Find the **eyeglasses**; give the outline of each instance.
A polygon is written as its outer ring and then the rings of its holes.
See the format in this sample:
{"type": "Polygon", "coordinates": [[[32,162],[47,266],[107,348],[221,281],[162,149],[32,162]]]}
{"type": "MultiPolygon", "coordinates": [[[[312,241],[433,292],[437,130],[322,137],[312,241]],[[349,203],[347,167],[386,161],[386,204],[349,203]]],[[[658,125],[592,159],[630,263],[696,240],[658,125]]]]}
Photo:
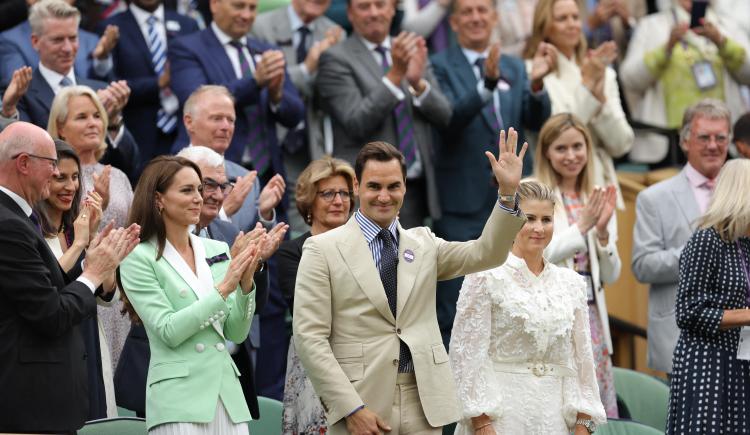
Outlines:
{"type": "Polygon", "coordinates": [[[716,144],[720,145],[724,145],[728,144],[729,140],[729,136],[719,134],[715,135],[705,134],[700,134],[696,136],[697,141],[702,145],[708,145],[713,137],[716,144]]]}
{"type": "Polygon", "coordinates": [[[353,191],[343,190],[327,190],[323,191],[318,191],[317,193],[324,201],[329,203],[333,201],[336,195],[340,195],[342,202],[348,202],[352,200],[353,195],[353,191]]]}
{"type": "Polygon", "coordinates": [[[56,169],[58,166],[58,159],[54,158],[46,157],[24,152],[25,153],[20,153],[13,156],[12,155],[12,159],[16,159],[22,155],[26,155],[30,157],[38,159],[45,160],[51,163],[53,169],[56,169]]]}
{"type": "Polygon", "coordinates": [[[228,195],[233,189],[235,183],[228,182],[220,183],[213,179],[209,178],[204,178],[203,183],[203,193],[211,194],[217,191],[217,189],[220,189],[224,195],[228,195]]]}

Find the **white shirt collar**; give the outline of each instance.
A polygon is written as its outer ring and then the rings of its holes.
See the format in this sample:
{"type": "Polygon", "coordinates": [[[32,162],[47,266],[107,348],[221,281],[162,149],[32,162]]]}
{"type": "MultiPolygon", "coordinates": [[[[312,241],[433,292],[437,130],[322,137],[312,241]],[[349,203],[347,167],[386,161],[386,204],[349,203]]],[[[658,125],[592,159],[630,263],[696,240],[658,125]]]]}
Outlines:
{"type": "Polygon", "coordinates": [[[474,50],[462,47],[461,49],[463,53],[470,65],[474,66],[477,59],[481,57],[488,58],[488,50],[484,50],[483,52],[479,52],[474,50]]]}
{"type": "Polygon", "coordinates": [[[71,81],[73,86],[74,85],[78,84],[75,78],[74,67],[71,67],[70,71],[66,75],[62,75],[50,69],[43,65],[40,60],[39,66],[39,70],[44,79],[45,79],[52,89],[55,95],[59,92],[61,88],[60,83],[63,77],[68,77],[71,81]]]}
{"type": "Polygon", "coordinates": [[[32,208],[31,207],[26,200],[14,192],[4,186],[0,186],[0,190],[9,196],[12,200],[18,204],[21,209],[22,209],[26,216],[30,216],[32,212],[32,208]]]}
{"type": "Polygon", "coordinates": [[[129,8],[131,12],[135,18],[140,27],[147,26],[147,22],[148,18],[152,15],[156,17],[159,23],[164,23],[164,8],[162,3],[157,8],[153,13],[147,11],[137,6],[131,2],[129,8]]]}
{"type": "MultiPolygon", "coordinates": [[[[296,32],[299,28],[305,26],[304,22],[303,22],[294,9],[290,3],[287,10],[289,21],[290,21],[290,25],[292,32],[296,32]]],[[[312,24],[311,22],[307,27],[309,28],[312,24]]]]}
{"type": "Polygon", "coordinates": [[[390,51],[391,47],[391,38],[390,36],[386,36],[382,43],[378,44],[369,41],[360,35],[361,36],[359,36],[369,51],[374,51],[376,47],[381,46],[385,48],[389,51],[390,51]]]}
{"type": "MultiPolygon", "coordinates": [[[[223,47],[227,45],[231,42],[236,40],[221,30],[218,26],[214,20],[211,24],[211,28],[219,41],[223,47]]],[[[246,44],[247,42],[244,36],[241,40],[242,44],[246,44]]]]}

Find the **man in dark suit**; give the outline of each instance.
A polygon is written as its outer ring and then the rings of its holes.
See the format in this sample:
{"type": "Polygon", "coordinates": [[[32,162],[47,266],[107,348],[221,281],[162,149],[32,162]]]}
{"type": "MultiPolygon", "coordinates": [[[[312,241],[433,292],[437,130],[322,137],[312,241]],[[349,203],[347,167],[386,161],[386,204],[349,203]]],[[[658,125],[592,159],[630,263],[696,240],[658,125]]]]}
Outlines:
{"type": "Polygon", "coordinates": [[[406,228],[423,225],[423,220],[428,215],[435,219],[441,217],[434,171],[432,126],[443,127],[448,123],[451,111],[450,104],[441,92],[430,71],[424,39],[412,33],[403,33],[392,39],[388,33],[395,11],[395,2],[388,0],[350,0],[346,11],[355,31],[350,38],[321,54],[317,82],[322,108],[331,115],[333,122],[335,156],[353,162],[362,144],[373,141],[385,141],[395,145],[405,155],[407,167],[406,187],[410,195],[399,213],[400,224],[406,228]]]}
{"type": "MultiPolygon", "coordinates": [[[[79,49],[75,58],[75,67],[80,75],[93,79],[107,79],[112,71],[112,61],[111,52],[118,42],[118,28],[109,26],[100,38],[95,34],[79,28],[79,49]]],[[[7,86],[10,81],[15,70],[24,66],[36,66],[39,62],[39,58],[31,43],[32,27],[29,19],[12,28],[0,33],[0,82],[1,86],[7,86]]]]}
{"type": "MultiPolygon", "coordinates": [[[[235,162],[253,166],[261,180],[265,183],[275,174],[284,174],[283,159],[276,135],[277,122],[287,128],[294,128],[304,118],[304,107],[295,88],[287,76],[283,54],[269,45],[246,36],[252,27],[258,0],[211,0],[210,5],[214,20],[209,27],[200,32],[176,39],[169,47],[172,89],[183,104],[194,90],[204,84],[218,84],[226,86],[235,98],[237,117],[234,137],[224,157],[235,162]]],[[[182,126],[171,151],[175,152],[187,145],[187,132],[182,126]]]]}
{"type": "Polygon", "coordinates": [[[61,268],[42,235],[31,206],[49,195],[49,183],[52,177],[59,175],[54,142],[44,130],[29,123],[17,122],[0,132],[0,223],[3,229],[0,233],[0,273],[3,277],[0,290],[0,389],[6,398],[0,408],[0,432],[73,432],[83,425],[88,413],[86,354],[79,325],[84,318],[95,313],[96,305],[94,294],[106,276],[112,274],[119,263],[137,244],[137,230],[120,229],[96,238],[88,248],[84,267],[79,279],[71,282],[61,268]]]}
{"type": "MultiPolygon", "coordinates": [[[[79,47],[78,36],[78,23],[81,13],[75,8],[62,1],[37,3],[31,10],[30,22],[41,22],[38,29],[34,27],[32,35],[32,44],[39,55],[39,63],[31,74],[31,80],[26,90],[10,85],[4,90],[2,111],[0,113],[0,121],[5,122],[18,119],[30,122],[46,129],[52,103],[56,94],[64,87],[81,84],[96,90],[109,115],[110,121],[109,126],[113,133],[108,138],[108,149],[102,160],[103,164],[112,164],[125,172],[133,181],[137,169],[138,147],[131,134],[122,125],[120,112],[128,101],[130,90],[124,81],[109,84],[96,80],[88,79],[78,74],[75,68],[75,59],[79,47]]],[[[28,71],[29,67],[22,67],[19,71],[28,71]]]]}
{"type": "MultiPolygon", "coordinates": [[[[524,129],[539,130],[550,114],[550,101],[543,87],[542,78],[551,71],[553,58],[548,44],[543,43],[534,58],[531,78],[527,77],[523,61],[514,57],[500,54],[499,44],[491,46],[490,38],[497,21],[497,12],[491,0],[456,0],[450,20],[451,27],[457,36],[458,44],[432,57],[434,71],[441,88],[453,107],[450,123],[441,133],[441,142],[437,149],[436,176],[443,216],[435,222],[434,229],[437,235],[450,241],[466,241],[478,238],[497,198],[492,171],[483,153],[495,149],[500,129],[514,128],[518,132],[519,144],[525,141],[524,129]]],[[[446,347],[449,340],[462,278],[438,283],[437,304],[438,318],[446,347]]],[[[532,168],[531,153],[528,153],[524,166],[525,173],[529,174],[532,168]]]]}
{"type": "Polygon", "coordinates": [[[160,154],[168,154],[175,139],[180,120],[178,116],[179,102],[170,89],[170,78],[169,65],[166,58],[168,46],[175,37],[189,34],[198,31],[198,25],[193,19],[164,8],[161,0],[132,0],[126,10],[107,19],[102,25],[116,25],[120,31],[120,41],[113,51],[114,74],[117,79],[127,80],[131,93],[129,104],[123,109],[123,117],[141,148],[140,153],[142,165],[160,154]]]}

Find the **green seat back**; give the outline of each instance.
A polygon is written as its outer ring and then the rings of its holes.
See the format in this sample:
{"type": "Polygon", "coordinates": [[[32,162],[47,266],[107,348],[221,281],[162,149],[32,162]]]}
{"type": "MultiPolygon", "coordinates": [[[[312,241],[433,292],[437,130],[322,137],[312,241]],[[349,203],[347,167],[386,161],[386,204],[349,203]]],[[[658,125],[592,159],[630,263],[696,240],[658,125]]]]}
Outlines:
{"type": "Polygon", "coordinates": [[[290,4],[290,0],[261,0],[258,2],[257,13],[261,13],[273,10],[277,8],[284,7],[290,4]]]}
{"type": "Polygon", "coordinates": [[[634,421],[611,419],[605,425],[597,426],[596,435],[664,435],[664,432],[643,424],[634,421]]]}
{"type": "Polygon", "coordinates": [[[661,431],[665,431],[668,411],[669,389],[663,382],[651,376],[625,368],[614,367],[615,390],[628,409],[632,420],[645,424],[661,431]]]}
{"type": "Polygon", "coordinates": [[[253,420],[249,422],[250,433],[258,435],[282,435],[282,421],[283,403],[273,399],[260,396],[258,397],[260,416],[262,417],[258,420],[253,420]]]}
{"type": "Polygon", "coordinates": [[[78,430],[78,435],[148,435],[146,423],[144,419],[133,417],[120,417],[116,418],[95,420],[86,423],[84,427],[78,430]]]}
{"type": "Polygon", "coordinates": [[[137,417],[136,412],[122,407],[117,406],[118,416],[121,417],[137,417]]]}

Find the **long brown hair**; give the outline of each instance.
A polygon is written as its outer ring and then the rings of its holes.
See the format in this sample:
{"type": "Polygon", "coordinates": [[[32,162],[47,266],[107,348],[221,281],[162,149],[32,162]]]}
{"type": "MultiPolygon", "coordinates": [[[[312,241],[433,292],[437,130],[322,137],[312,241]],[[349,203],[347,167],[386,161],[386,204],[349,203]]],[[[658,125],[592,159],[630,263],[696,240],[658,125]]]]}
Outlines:
{"type": "Polygon", "coordinates": [[[556,140],[567,130],[571,128],[576,129],[583,135],[586,147],[587,163],[578,176],[577,188],[589,195],[593,189],[593,143],[590,133],[583,122],[575,116],[569,113],[560,113],[549,118],[543,126],[539,134],[534,160],[534,177],[541,182],[549,186],[556,187],[560,185],[560,176],[553,168],[547,155],[552,143],[556,140]]]}

